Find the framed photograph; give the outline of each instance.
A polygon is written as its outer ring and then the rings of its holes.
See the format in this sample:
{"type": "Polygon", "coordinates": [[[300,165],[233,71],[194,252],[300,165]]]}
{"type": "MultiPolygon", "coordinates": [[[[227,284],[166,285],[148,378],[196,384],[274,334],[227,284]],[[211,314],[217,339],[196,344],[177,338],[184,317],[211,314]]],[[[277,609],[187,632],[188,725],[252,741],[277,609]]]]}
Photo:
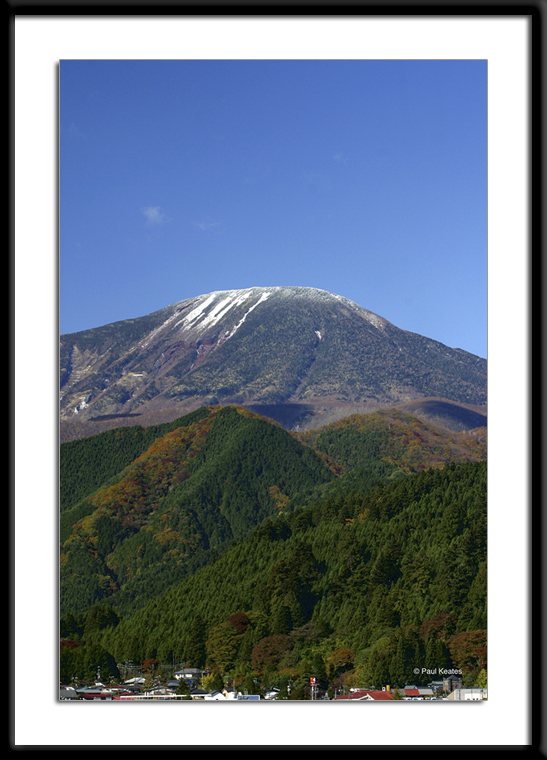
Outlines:
{"type": "Polygon", "coordinates": [[[365,6],[338,12],[209,15],[182,7],[167,15],[139,9],[134,15],[13,15],[14,290],[14,566],[13,747],[311,748],[530,747],[530,665],[530,284],[535,204],[531,142],[540,140],[530,115],[538,107],[539,10],[480,7],[380,13],[365,6]],[[39,663],[40,700],[25,685],[39,663]],[[251,542],[276,549],[254,564],[251,542]]]}

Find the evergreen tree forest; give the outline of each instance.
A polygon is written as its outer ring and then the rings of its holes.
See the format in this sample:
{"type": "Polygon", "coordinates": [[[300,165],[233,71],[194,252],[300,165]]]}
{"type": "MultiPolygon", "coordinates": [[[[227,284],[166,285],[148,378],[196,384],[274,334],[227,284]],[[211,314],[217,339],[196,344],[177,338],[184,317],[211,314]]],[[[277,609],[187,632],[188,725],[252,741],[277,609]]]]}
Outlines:
{"type": "Polygon", "coordinates": [[[239,407],[207,407],[159,431],[124,428],[124,445],[117,430],[77,442],[79,462],[89,444],[98,470],[79,484],[75,462],[68,451],[61,456],[61,489],[71,489],[61,497],[61,681],[92,678],[97,669],[118,679],[120,662],[182,662],[208,671],[211,679],[276,686],[290,699],[306,698],[310,676],[332,693],[342,687],[400,687],[442,679],[442,670],[461,669],[465,686],[483,683],[487,669],[487,474],[485,433],[449,433],[393,412],[354,418],[301,437],[239,407]]]}

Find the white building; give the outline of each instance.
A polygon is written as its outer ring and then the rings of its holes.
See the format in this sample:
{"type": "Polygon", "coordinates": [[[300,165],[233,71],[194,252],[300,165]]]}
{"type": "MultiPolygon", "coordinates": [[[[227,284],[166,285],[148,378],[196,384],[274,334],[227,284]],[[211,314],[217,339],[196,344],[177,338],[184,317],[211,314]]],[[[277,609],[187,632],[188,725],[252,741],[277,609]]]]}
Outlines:
{"type": "Polygon", "coordinates": [[[457,701],[481,701],[487,699],[487,689],[479,688],[460,688],[452,690],[447,698],[448,700],[457,701]]]}
{"type": "Polygon", "coordinates": [[[225,695],[221,692],[215,690],[203,696],[203,700],[206,701],[224,701],[227,699],[225,695]]]}

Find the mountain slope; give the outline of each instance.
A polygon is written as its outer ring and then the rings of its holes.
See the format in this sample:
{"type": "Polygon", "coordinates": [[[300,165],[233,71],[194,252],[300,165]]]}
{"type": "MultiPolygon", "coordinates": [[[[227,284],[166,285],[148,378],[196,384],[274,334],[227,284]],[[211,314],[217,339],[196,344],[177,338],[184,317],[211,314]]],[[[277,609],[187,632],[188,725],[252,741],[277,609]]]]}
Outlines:
{"type": "Polygon", "coordinates": [[[486,430],[469,433],[449,432],[394,409],[354,417],[305,434],[289,433],[279,425],[241,407],[204,407],[172,423],[147,430],[134,426],[61,445],[60,478],[61,612],[79,612],[102,600],[127,613],[211,560],[232,542],[245,537],[257,525],[270,516],[290,512],[326,499],[366,492],[380,482],[391,483],[425,469],[441,469],[448,463],[480,462],[486,458],[486,430]]]}
{"type": "Polygon", "coordinates": [[[222,557],[174,587],[120,624],[105,631],[101,644],[121,662],[124,658],[170,660],[174,653],[183,654],[192,666],[216,668],[222,673],[258,673],[268,679],[290,678],[296,681],[301,675],[334,678],[337,662],[353,673],[359,686],[403,686],[410,681],[424,685],[433,677],[421,667],[460,667],[470,686],[486,663],[486,465],[485,461],[423,472],[388,487],[379,486],[366,495],[341,497],[265,521],[248,537],[231,546],[222,557]]]}
{"type": "Polygon", "coordinates": [[[399,407],[391,407],[364,415],[353,415],[317,429],[295,435],[298,440],[334,460],[346,470],[351,470],[365,461],[382,459],[409,474],[427,469],[442,468],[447,462],[460,463],[487,459],[486,428],[479,428],[465,432],[450,431],[405,412],[399,407]]]}
{"type": "Polygon", "coordinates": [[[210,293],[174,304],[152,314],[60,337],[60,405],[62,425],[92,420],[107,424],[114,417],[118,423],[131,420],[130,415],[141,415],[146,424],[171,419],[204,404],[242,404],[257,411],[268,410],[274,418],[278,409],[294,425],[301,415],[314,414],[314,410],[354,404],[376,408],[403,401],[432,397],[481,406],[486,403],[486,360],[413,333],[399,329],[381,317],[340,296],[312,288],[274,287],[210,293]]]}
{"type": "Polygon", "coordinates": [[[246,534],[267,516],[277,513],[293,495],[302,489],[314,487],[335,477],[322,458],[277,425],[241,408],[217,407],[181,420],[182,424],[157,437],[140,454],[142,430],[124,429],[122,437],[105,433],[83,442],[62,444],[61,490],[63,509],[60,526],[61,552],[60,576],[61,610],[75,612],[105,599],[121,606],[131,606],[153,597],[174,582],[207,562],[214,553],[221,551],[232,541],[246,534]],[[112,444],[119,445],[126,438],[136,440],[126,459],[131,461],[110,477],[101,486],[92,478],[82,492],[74,487],[80,461],[92,459],[80,450],[106,447],[105,454],[96,454],[95,462],[111,457],[112,444]]]}

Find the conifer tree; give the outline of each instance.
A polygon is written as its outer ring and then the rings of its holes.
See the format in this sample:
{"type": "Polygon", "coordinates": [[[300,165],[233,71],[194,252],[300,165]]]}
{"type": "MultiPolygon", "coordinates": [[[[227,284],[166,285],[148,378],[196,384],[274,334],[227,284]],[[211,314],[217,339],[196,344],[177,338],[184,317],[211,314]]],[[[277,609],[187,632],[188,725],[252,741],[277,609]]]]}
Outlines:
{"type": "Polygon", "coordinates": [[[205,667],[206,657],[206,647],[207,629],[205,621],[201,615],[198,613],[194,616],[185,648],[185,659],[190,662],[192,667],[201,668],[205,667]]]}

